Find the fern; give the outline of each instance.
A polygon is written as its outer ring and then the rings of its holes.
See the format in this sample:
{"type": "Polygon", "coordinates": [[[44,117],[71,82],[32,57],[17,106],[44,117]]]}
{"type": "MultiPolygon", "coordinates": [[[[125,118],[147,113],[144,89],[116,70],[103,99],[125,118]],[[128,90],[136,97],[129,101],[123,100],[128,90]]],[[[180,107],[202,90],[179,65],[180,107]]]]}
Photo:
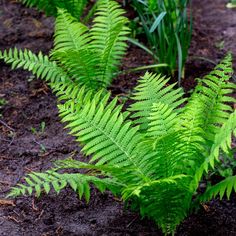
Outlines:
{"type": "Polygon", "coordinates": [[[147,130],[149,122],[148,118],[151,111],[154,103],[160,102],[170,106],[170,108],[176,109],[177,113],[179,109],[179,105],[184,102],[183,96],[183,92],[181,88],[177,89],[172,89],[176,84],[169,85],[171,86],[166,86],[169,80],[166,78],[159,75],[152,74],[146,73],[142,79],[140,80],[138,85],[135,89],[135,91],[132,98],[134,101],[129,110],[133,112],[132,118],[135,118],[135,123],[140,124],[142,129],[145,131],[147,130]]]}
{"type": "MultiPolygon", "coordinates": [[[[43,174],[33,173],[28,176],[25,184],[20,184],[13,189],[9,196],[16,196],[24,194],[30,194],[34,191],[38,195],[44,190],[47,194],[52,187],[58,192],[68,184],[82,196],[86,192],[80,189],[81,182],[87,190],[90,183],[95,185],[99,183],[100,190],[108,189],[140,209],[140,214],[155,221],[165,234],[173,233],[180,222],[186,217],[193,205],[192,199],[205,172],[214,167],[214,162],[219,160],[219,149],[227,153],[231,147],[231,136],[236,134],[236,112],[231,110],[227,103],[234,100],[227,95],[236,87],[229,81],[232,68],[231,57],[227,56],[211,73],[201,81],[185,105],[186,100],[182,98],[183,93],[180,89],[168,84],[168,79],[153,74],[147,73],[140,79],[133,96],[134,102],[126,112],[122,106],[117,104],[117,98],[110,99],[110,94],[102,90],[95,93],[93,89],[87,92],[86,88],[74,87],[69,83],[52,84],[61,104],[58,105],[62,121],[67,123],[66,127],[70,129],[70,133],[76,137],[78,142],[83,146],[82,151],[85,155],[90,157],[89,163],[85,163],[71,159],[57,161],[54,169],[43,174]],[[71,168],[79,172],[70,174],[59,174],[71,168]],[[209,104],[209,99],[215,98],[213,104],[209,104]],[[79,173],[83,169],[85,174],[79,173]],[[56,187],[52,184],[56,181],[56,187]]],[[[235,188],[235,176],[214,186],[210,187],[198,198],[202,201],[207,200],[219,193],[221,198],[225,192],[228,197],[235,188]]]]}
{"type": "Polygon", "coordinates": [[[9,51],[4,51],[4,53],[0,52],[0,58],[4,59],[5,62],[12,65],[12,69],[15,69],[22,68],[26,70],[30,71],[35,75],[47,81],[56,82],[54,81],[63,82],[70,79],[69,78],[62,68],[58,67],[55,61],[50,61],[48,57],[49,56],[44,56],[40,51],[38,55],[37,55],[26,49],[23,51],[24,50],[19,50],[16,48],[12,49],[9,49],[9,51]]]}
{"type": "Polygon", "coordinates": [[[96,16],[94,20],[94,27],[90,30],[92,41],[89,47],[96,52],[96,56],[99,57],[99,65],[101,69],[99,73],[100,80],[106,84],[111,82],[106,80],[108,78],[112,78],[112,74],[116,71],[116,68],[120,60],[124,54],[127,46],[124,42],[127,39],[126,36],[130,29],[126,27],[127,19],[122,16],[125,12],[119,8],[118,4],[115,2],[107,0],[99,0],[98,7],[99,11],[97,11],[96,16]]]}
{"type": "Polygon", "coordinates": [[[89,88],[99,89],[108,86],[112,80],[126,49],[126,36],[129,32],[127,25],[127,19],[123,16],[124,12],[120,8],[118,3],[108,0],[99,0],[97,3],[96,17],[94,19],[94,25],[89,29],[75,18],[70,15],[65,9],[58,9],[58,15],[56,21],[54,40],[54,47],[49,56],[43,56],[41,52],[37,55],[28,50],[12,49],[0,53],[0,59],[2,59],[7,63],[13,65],[13,68],[22,68],[31,71],[37,76],[49,82],[54,82],[56,79],[59,83],[67,78],[75,84],[81,85],[85,85],[89,88]]]}
{"type": "Polygon", "coordinates": [[[20,184],[21,188],[13,188],[11,193],[9,196],[21,195],[28,194],[32,194],[33,190],[35,190],[36,196],[39,197],[42,192],[49,193],[51,187],[58,193],[64,188],[68,185],[79,195],[80,199],[84,196],[88,203],[90,196],[90,189],[89,184],[91,183],[95,185],[101,192],[104,192],[108,185],[112,189],[113,182],[109,178],[103,179],[88,175],[86,176],[78,173],[74,174],[60,174],[52,170],[42,173],[32,173],[27,176],[25,180],[28,186],[21,185],[20,184]]]}
{"type": "Polygon", "coordinates": [[[220,198],[221,200],[226,193],[227,198],[229,199],[230,196],[233,190],[234,191],[236,192],[236,176],[231,176],[233,177],[229,177],[224,180],[223,180],[217,184],[213,186],[208,187],[204,193],[204,194],[199,197],[199,199],[201,202],[208,201],[217,196],[218,195],[220,195],[220,198]]]}
{"type": "Polygon", "coordinates": [[[70,14],[78,19],[80,19],[80,18],[87,3],[87,0],[42,0],[20,0],[22,3],[29,7],[35,7],[40,10],[42,10],[48,15],[57,16],[57,8],[62,8],[67,10],[70,14]]]}
{"type": "Polygon", "coordinates": [[[74,18],[66,11],[62,9],[58,9],[58,17],[56,18],[55,31],[54,38],[55,36],[54,45],[54,50],[76,50],[83,47],[88,43],[89,43],[89,38],[87,33],[88,29],[86,26],[79,22],[74,18]]]}

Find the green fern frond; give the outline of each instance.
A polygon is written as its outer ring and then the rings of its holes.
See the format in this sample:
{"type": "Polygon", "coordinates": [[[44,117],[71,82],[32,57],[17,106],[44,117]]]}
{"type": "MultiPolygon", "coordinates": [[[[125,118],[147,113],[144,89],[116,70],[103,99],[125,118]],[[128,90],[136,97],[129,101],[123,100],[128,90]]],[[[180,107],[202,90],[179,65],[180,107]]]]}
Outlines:
{"type": "Polygon", "coordinates": [[[148,137],[159,138],[168,134],[169,133],[173,132],[176,130],[174,128],[177,122],[177,115],[170,106],[171,105],[164,104],[160,102],[158,103],[154,103],[152,109],[148,118],[148,120],[150,120],[148,127],[147,134],[148,137]]]}
{"type": "Polygon", "coordinates": [[[53,54],[53,58],[55,58],[60,61],[62,67],[66,68],[68,74],[73,80],[79,84],[85,85],[89,88],[93,88],[95,89],[102,88],[107,86],[107,84],[105,84],[99,79],[97,71],[98,71],[98,59],[94,56],[90,56],[96,54],[91,54],[91,52],[86,49],[77,49],[79,50],[57,51],[53,54]]]}
{"type": "Polygon", "coordinates": [[[59,10],[59,15],[56,22],[55,43],[55,48],[52,53],[52,58],[60,62],[62,67],[66,69],[72,78],[76,77],[80,83],[96,88],[107,87],[110,83],[118,66],[121,59],[125,52],[127,45],[124,40],[128,40],[126,36],[129,31],[127,27],[127,18],[123,17],[124,11],[119,8],[119,3],[108,0],[98,0],[97,7],[96,16],[94,20],[94,24],[88,33],[87,28],[80,23],[76,22],[65,10],[59,10]]]}
{"type": "Polygon", "coordinates": [[[70,80],[66,73],[53,61],[50,61],[48,57],[42,54],[40,51],[38,55],[37,55],[26,49],[24,51],[20,49],[15,48],[12,50],[13,49],[6,50],[2,53],[1,51],[0,54],[0,59],[3,59],[7,64],[11,64],[12,69],[15,69],[22,68],[26,70],[30,71],[39,78],[43,79],[49,82],[61,81],[62,82],[70,80]]]}
{"type": "Polygon", "coordinates": [[[151,111],[154,103],[160,102],[169,106],[178,113],[179,111],[178,107],[186,100],[182,98],[183,94],[182,88],[174,89],[175,84],[169,85],[168,84],[169,79],[166,78],[159,75],[152,74],[147,72],[139,81],[138,87],[136,86],[134,94],[132,98],[134,102],[129,109],[133,113],[132,118],[136,118],[135,123],[140,124],[140,128],[144,131],[148,130],[148,125],[149,121],[148,118],[151,111]]]}
{"type": "Polygon", "coordinates": [[[91,88],[95,88],[99,87],[99,83],[96,72],[97,70],[98,60],[94,53],[89,49],[89,45],[91,40],[87,27],[79,22],[63,9],[58,9],[58,16],[56,20],[56,24],[54,38],[54,48],[51,54],[51,59],[58,61],[61,67],[65,68],[69,76],[74,79],[77,83],[81,84],[85,84],[91,88]]]}
{"type": "Polygon", "coordinates": [[[47,15],[56,16],[57,16],[57,8],[62,8],[67,10],[70,14],[78,19],[80,19],[80,18],[87,3],[87,0],[42,0],[20,0],[22,3],[29,7],[35,7],[40,10],[43,10],[47,15]]]}
{"type": "Polygon", "coordinates": [[[56,19],[55,27],[54,42],[54,51],[61,50],[65,51],[68,50],[74,50],[84,48],[86,44],[88,44],[90,40],[89,37],[88,32],[88,28],[83,24],[79,22],[66,11],[66,10],[62,9],[58,9],[58,15],[56,19]]]}
{"type": "Polygon", "coordinates": [[[105,163],[116,164],[120,166],[129,165],[134,162],[134,151],[137,144],[140,140],[139,134],[137,136],[138,127],[132,127],[132,121],[125,121],[123,114],[120,112],[123,106],[117,106],[116,108],[117,99],[115,99],[105,106],[99,103],[96,98],[87,102],[83,109],[71,106],[59,105],[59,110],[64,122],[70,122],[66,127],[71,129],[71,134],[77,137],[77,140],[82,143],[86,143],[82,150],[87,155],[93,154],[92,162],[97,161],[97,166],[105,163]]]}
{"type": "MultiPolygon", "coordinates": [[[[235,86],[228,82],[231,75],[227,73],[232,72],[231,56],[227,56],[212,72],[201,80],[180,115],[178,124],[176,129],[183,132],[182,143],[185,143],[185,148],[183,149],[183,153],[188,154],[188,158],[183,160],[187,166],[188,165],[194,162],[194,168],[191,172],[194,176],[199,167],[201,170],[197,175],[200,177],[204,167],[200,168],[209,156],[209,153],[215,140],[215,136],[221,127],[227,120],[230,111],[232,113],[232,108],[226,103],[234,101],[229,96],[235,86]],[[200,147],[196,149],[197,153],[193,152],[193,145],[200,147]]],[[[199,178],[193,177],[197,179],[198,184],[199,178]]]]}
{"type": "Polygon", "coordinates": [[[202,123],[202,128],[204,131],[207,140],[212,141],[214,140],[214,136],[217,132],[217,131],[221,126],[228,118],[228,113],[233,111],[229,104],[236,101],[230,96],[233,92],[236,87],[235,84],[230,83],[229,80],[232,74],[232,56],[229,54],[223,59],[221,63],[216,66],[213,71],[203,78],[203,79],[197,87],[195,92],[201,96],[202,104],[203,102],[205,107],[204,111],[204,119],[202,123]]]}
{"type": "Polygon", "coordinates": [[[123,16],[125,12],[120,8],[118,3],[114,1],[106,0],[99,0],[97,8],[96,16],[94,20],[94,24],[90,31],[92,41],[89,46],[91,50],[95,52],[97,57],[99,58],[99,68],[100,66],[99,75],[99,79],[105,83],[105,84],[109,84],[114,72],[116,71],[118,66],[121,59],[125,53],[127,45],[125,42],[127,39],[127,34],[129,33],[129,29],[127,26],[128,21],[126,17],[123,16]]]}
{"type": "Polygon", "coordinates": [[[197,170],[194,176],[192,184],[191,183],[192,187],[196,189],[198,184],[202,177],[205,172],[207,173],[208,172],[210,167],[214,169],[215,165],[215,161],[219,161],[220,149],[227,153],[231,147],[232,137],[232,135],[236,136],[236,110],[232,113],[231,113],[228,119],[219,130],[215,137],[214,143],[211,148],[209,155],[206,159],[197,170]]]}
{"type": "Polygon", "coordinates": [[[74,103],[81,107],[91,100],[91,97],[96,96],[97,100],[101,99],[100,100],[100,102],[105,104],[109,98],[110,94],[106,92],[102,88],[99,92],[95,92],[94,90],[89,89],[85,86],[77,85],[79,84],[72,82],[74,81],[68,81],[66,82],[62,82],[58,83],[58,82],[49,84],[55,94],[56,95],[59,102],[63,102],[65,104],[70,103],[70,104],[74,103]]]}
{"type": "Polygon", "coordinates": [[[68,185],[79,195],[80,199],[84,196],[87,202],[89,201],[90,197],[90,188],[89,184],[93,184],[103,193],[109,185],[112,189],[112,185],[115,189],[114,183],[108,178],[101,179],[96,177],[78,173],[74,174],[61,174],[56,172],[52,170],[50,170],[44,173],[39,173],[33,172],[26,177],[25,178],[26,185],[20,184],[12,190],[7,197],[15,197],[21,195],[32,195],[33,192],[35,192],[37,197],[38,197],[44,192],[48,194],[52,188],[54,189],[57,194],[68,185]]]}
{"type": "Polygon", "coordinates": [[[206,191],[201,195],[199,197],[199,201],[202,202],[208,201],[214,198],[218,195],[220,196],[220,199],[222,199],[225,194],[229,200],[232,191],[236,192],[236,176],[230,176],[232,177],[228,177],[217,184],[212,186],[207,187],[206,191]]]}
{"type": "MultiPolygon", "coordinates": [[[[139,175],[137,175],[137,171],[136,171],[135,167],[129,166],[125,166],[125,167],[117,165],[113,165],[105,164],[100,165],[89,163],[85,163],[69,158],[68,159],[60,160],[55,162],[56,167],[58,170],[69,169],[84,169],[88,171],[92,175],[99,176],[101,175],[106,176],[113,179],[111,180],[120,188],[116,190],[113,187],[112,191],[117,193],[120,195],[123,188],[127,187],[130,184],[135,184],[140,183],[143,181],[139,181],[143,178],[139,175]]],[[[111,186],[110,189],[111,191],[111,186]]]]}
{"type": "Polygon", "coordinates": [[[187,182],[188,177],[184,175],[178,175],[167,178],[164,178],[160,180],[151,181],[142,185],[137,186],[128,188],[123,191],[123,198],[128,200],[129,199],[136,199],[137,197],[140,204],[140,214],[143,216],[147,216],[155,220],[155,221],[165,234],[170,234],[175,231],[176,227],[186,215],[188,211],[189,207],[189,203],[191,198],[191,193],[187,187],[187,182]]]}

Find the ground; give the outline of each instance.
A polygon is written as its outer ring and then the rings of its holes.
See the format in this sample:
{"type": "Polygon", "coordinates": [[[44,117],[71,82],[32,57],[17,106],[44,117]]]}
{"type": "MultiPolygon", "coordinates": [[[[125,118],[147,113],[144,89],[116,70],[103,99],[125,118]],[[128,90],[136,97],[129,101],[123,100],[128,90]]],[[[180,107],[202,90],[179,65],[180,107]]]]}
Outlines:
{"type": "MultiPolygon", "coordinates": [[[[15,185],[29,171],[40,171],[49,168],[53,160],[62,159],[72,155],[79,159],[84,159],[79,152],[80,148],[71,136],[67,134],[58,118],[55,97],[43,82],[33,79],[30,73],[21,70],[13,71],[1,61],[0,63],[0,97],[8,102],[1,108],[0,127],[0,235],[16,236],[31,235],[36,236],[63,235],[67,236],[72,235],[162,235],[153,222],[146,219],[142,220],[138,214],[126,209],[121,201],[115,198],[108,192],[102,194],[93,189],[90,203],[86,204],[84,200],[79,200],[74,192],[67,188],[57,196],[53,193],[43,196],[38,199],[31,197],[21,197],[13,201],[4,199],[11,186],[15,185]],[[41,127],[45,124],[45,128],[41,127]]],[[[231,50],[236,59],[236,11],[224,8],[227,1],[219,0],[193,0],[194,27],[193,38],[190,50],[190,56],[186,68],[186,77],[182,84],[186,92],[195,86],[195,78],[203,75],[213,68],[213,64],[195,58],[200,57],[209,58],[215,62],[219,61],[227,51],[231,50]]],[[[0,0],[0,50],[14,46],[31,49],[35,52],[42,51],[47,54],[52,47],[53,31],[53,18],[47,17],[37,11],[23,7],[14,1],[0,0]]],[[[177,235],[236,235],[236,197],[234,194],[229,201],[224,201],[215,200],[202,207],[199,212],[188,217],[177,229],[177,235]]],[[[131,46],[122,64],[123,69],[152,63],[151,59],[141,50],[131,46]]],[[[119,76],[110,88],[114,94],[127,94],[132,89],[140,73],[119,76]]],[[[234,59],[234,69],[236,64],[234,59]]]]}

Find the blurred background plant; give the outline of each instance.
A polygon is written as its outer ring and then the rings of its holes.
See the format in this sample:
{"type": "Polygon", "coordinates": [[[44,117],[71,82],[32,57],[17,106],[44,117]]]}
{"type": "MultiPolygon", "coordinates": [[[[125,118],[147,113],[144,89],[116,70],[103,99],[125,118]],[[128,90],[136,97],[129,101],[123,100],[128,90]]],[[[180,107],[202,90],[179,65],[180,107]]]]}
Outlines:
{"type": "MultiPolygon", "coordinates": [[[[132,4],[138,14],[140,23],[146,36],[148,47],[133,39],[130,39],[130,41],[148,52],[154,59],[156,63],[167,64],[167,66],[158,68],[164,74],[175,76],[177,70],[178,72],[178,84],[181,85],[181,79],[184,78],[184,68],[187,57],[191,39],[192,27],[191,2],[188,0],[132,0],[132,4]]],[[[140,31],[140,28],[138,28],[137,35],[140,31]]]]}
{"type": "Polygon", "coordinates": [[[44,11],[46,15],[51,16],[57,16],[57,8],[59,8],[66,9],[71,15],[79,20],[88,2],[87,0],[41,0],[18,0],[24,4],[29,7],[34,7],[38,9],[39,10],[44,11]]]}
{"type": "Polygon", "coordinates": [[[228,4],[226,5],[228,9],[229,8],[236,8],[236,0],[230,0],[228,4]]]}

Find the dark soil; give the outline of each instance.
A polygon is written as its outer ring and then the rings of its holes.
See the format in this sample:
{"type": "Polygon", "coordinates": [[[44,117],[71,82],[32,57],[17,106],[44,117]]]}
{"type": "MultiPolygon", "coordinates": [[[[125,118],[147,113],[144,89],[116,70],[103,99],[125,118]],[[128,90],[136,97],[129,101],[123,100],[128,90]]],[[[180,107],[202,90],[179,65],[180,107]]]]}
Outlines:
{"type": "MultiPolygon", "coordinates": [[[[146,220],[141,220],[139,215],[124,209],[124,205],[119,200],[114,198],[109,192],[102,194],[93,189],[90,203],[86,204],[84,200],[79,200],[76,195],[69,189],[63,190],[57,197],[55,193],[36,199],[31,197],[19,198],[14,201],[7,201],[3,199],[11,187],[15,185],[23,175],[31,171],[40,171],[49,168],[53,160],[62,159],[72,155],[79,159],[83,158],[79,153],[80,149],[72,137],[67,134],[58,118],[55,98],[43,82],[36,80],[32,80],[32,76],[28,73],[20,70],[12,71],[4,63],[0,62],[0,98],[4,98],[8,102],[0,111],[1,115],[0,120],[0,235],[17,236],[30,235],[34,236],[41,235],[140,235],[162,235],[153,222],[146,220]],[[42,122],[46,123],[45,130],[40,132],[42,122]]],[[[205,74],[214,66],[209,62],[193,59],[193,56],[205,57],[217,62],[222,58],[226,51],[231,50],[236,58],[236,11],[224,8],[227,1],[219,0],[194,0],[193,5],[193,12],[195,20],[192,45],[190,51],[190,58],[187,64],[186,78],[183,82],[184,89],[189,90],[195,86],[194,78],[205,74]]],[[[14,1],[0,0],[0,50],[14,46],[31,49],[35,52],[42,51],[47,54],[52,47],[53,25],[53,18],[47,17],[35,10],[26,8],[14,1]]],[[[177,235],[236,235],[236,199],[235,194],[230,201],[221,201],[215,200],[204,206],[199,212],[188,217],[178,228],[177,235]]],[[[153,61],[142,51],[134,47],[130,47],[121,69],[149,64],[153,61]]],[[[132,89],[140,73],[120,76],[114,82],[111,88],[114,94],[127,94],[132,89]]]]}

